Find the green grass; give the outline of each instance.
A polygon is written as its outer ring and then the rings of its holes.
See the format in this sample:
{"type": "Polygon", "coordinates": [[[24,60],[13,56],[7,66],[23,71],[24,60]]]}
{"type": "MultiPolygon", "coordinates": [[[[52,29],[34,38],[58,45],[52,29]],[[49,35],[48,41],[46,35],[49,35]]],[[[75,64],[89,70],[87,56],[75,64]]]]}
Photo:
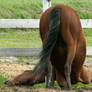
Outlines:
{"type": "MultiPolygon", "coordinates": [[[[0,29],[0,47],[38,47],[36,48],[41,47],[42,47],[42,43],[40,37],[38,29],[36,29],[33,31],[32,32],[33,29],[0,29]]],[[[92,29],[84,29],[85,37],[86,35],[87,46],[92,46],[92,29]]]]}
{"type": "Polygon", "coordinates": [[[85,36],[86,38],[87,46],[92,46],[92,29],[84,29],[85,36]]]}
{"type": "Polygon", "coordinates": [[[23,30],[25,29],[21,30],[23,29],[20,30],[18,29],[19,30],[13,29],[5,29],[7,30],[3,29],[5,30],[1,29],[0,30],[0,47],[41,47],[41,42],[39,32],[38,30],[32,31],[32,29],[27,29],[23,30]]]}
{"type": "Polygon", "coordinates": [[[53,5],[58,4],[62,4],[67,5],[71,7],[76,10],[78,14],[81,19],[92,19],[92,11],[91,13],[92,5],[92,0],[53,0],[52,3],[53,5]]]}
{"type": "Polygon", "coordinates": [[[72,85],[72,88],[92,88],[92,82],[88,84],[84,84],[79,82],[79,83],[72,85]]]}
{"type": "MultiPolygon", "coordinates": [[[[40,18],[40,16],[42,12],[42,0],[17,0],[19,1],[15,0],[0,0],[0,18],[24,18],[22,19],[27,18],[40,18]]],[[[92,0],[75,0],[77,1],[71,0],[52,0],[52,5],[59,4],[64,4],[69,6],[73,8],[77,11],[80,18],[88,18],[86,19],[92,18],[92,0]]]]}
{"type": "Polygon", "coordinates": [[[1,88],[5,86],[4,82],[6,78],[4,76],[0,75],[0,88],[1,88]]]}
{"type": "Polygon", "coordinates": [[[0,1],[0,18],[39,18],[42,10],[42,5],[41,0],[17,0],[19,1],[15,0],[6,0],[8,1],[4,0],[3,1],[1,0],[0,1]]]}
{"type": "MultiPolygon", "coordinates": [[[[36,84],[32,87],[35,88],[45,88],[45,83],[39,83],[41,84],[36,84]]],[[[59,88],[59,86],[57,82],[55,80],[55,85],[54,86],[58,88],[59,88]]]]}
{"type": "MultiPolygon", "coordinates": [[[[79,83],[72,85],[72,88],[92,88],[92,83],[88,84],[84,84],[79,82],[79,83]]],[[[6,76],[0,75],[0,88],[6,87],[5,86],[4,81],[5,83],[6,78],[9,78],[9,76],[6,76]]],[[[45,83],[39,83],[41,84],[37,84],[32,87],[34,88],[45,88],[45,83]]],[[[55,82],[55,87],[58,88],[59,88],[58,84],[59,83],[55,82]]]]}
{"type": "MultiPolygon", "coordinates": [[[[92,83],[88,84],[84,84],[79,82],[80,83],[74,84],[72,85],[72,89],[77,88],[92,88],[92,83]]],[[[45,88],[45,83],[40,83],[42,84],[37,84],[32,87],[34,88],[45,88]]],[[[55,82],[55,86],[56,88],[60,88],[57,82],[55,82]]]]}

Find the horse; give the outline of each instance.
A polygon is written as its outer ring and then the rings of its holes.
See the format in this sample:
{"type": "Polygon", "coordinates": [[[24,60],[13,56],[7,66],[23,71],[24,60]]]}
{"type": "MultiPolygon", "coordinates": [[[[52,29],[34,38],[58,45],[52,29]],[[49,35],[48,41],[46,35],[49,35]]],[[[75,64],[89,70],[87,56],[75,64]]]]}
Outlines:
{"type": "MultiPolygon", "coordinates": [[[[86,55],[86,42],[85,37],[81,24],[80,20],[75,10],[68,6],[62,5],[63,4],[59,4],[54,6],[53,6],[46,10],[42,15],[40,19],[40,30],[39,28],[41,38],[43,45],[42,51],[41,54],[40,61],[32,72],[33,73],[28,73],[28,72],[21,75],[21,77],[24,76],[26,76],[26,78],[23,77],[24,79],[21,80],[22,82],[23,84],[23,80],[25,79],[25,80],[27,83],[28,79],[32,80],[31,83],[36,83],[37,80],[41,81],[43,80],[44,82],[45,75],[46,75],[50,72],[46,71],[50,69],[48,69],[48,66],[52,66],[53,67],[49,70],[54,71],[52,70],[55,69],[56,79],[56,80],[61,88],[70,89],[71,89],[71,84],[74,84],[78,82],[86,83],[90,83],[91,79],[90,75],[86,70],[86,69],[83,64],[84,64],[85,59],[86,55]],[[38,80],[43,76],[41,75],[44,75],[42,80],[38,80]],[[31,76],[28,78],[27,78],[27,74],[31,76]],[[34,79],[33,80],[33,76],[35,75],[34,79]],[[45,74],[42,73],[46,72],[45,73],[45,74]],[[50,65],[48,64],[51,63],[50,65]]],[[[21,84],[20,79],[21,79],[19,76],[13,79],[18,79],[18,84],[19,82],[21,84]]],[[[52,75],[50,79],[53,77],[52,75]]],[[[11,81],[14,82],[14,81],[15,80],[11,81]]],[[[9,82],[10,81],[6,82],[9,83],[9,82]]]]}
{"type": "MultiPolygon", "coordinates": [[[[55,69],[56,75],[56,79],[60,86],[62,87],[62,85],[66,88],[71,89],[71,82],[73,83],[77,83],[78,81],[82,81],[85,83],[90,82],[90,80],[84,80],[86,78],[82,78],[83,76],[81,78],[81,73],[82,74],[87,71],[84,71],[83,66],[85,60],[86,54],[86,42],[83,30],[81,24],[80,20],[76,12],[71,8],[67,6],[63,5],[59,4],[61,5],[56,5],[51,7],[45,12],[42,15],[40,21],[40,33],[43,44],[43,49],[41,55],[40,63],[38,64],[34,70],[35,73],[39,74],[44,70],[45,70],[48,63],[49,57],[50,59],[50,60],[55,69]],[[81,72],[82,70],[82,73],[81,72]]],[[[88,78],[89,79],[90,76],[87,76],[88,78]]]]}

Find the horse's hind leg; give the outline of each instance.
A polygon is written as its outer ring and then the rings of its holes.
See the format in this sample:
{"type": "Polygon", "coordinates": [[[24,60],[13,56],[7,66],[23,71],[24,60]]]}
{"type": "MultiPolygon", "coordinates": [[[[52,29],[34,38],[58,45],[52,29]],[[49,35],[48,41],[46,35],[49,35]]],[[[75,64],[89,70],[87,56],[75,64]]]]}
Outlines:
{"type": "Polygon", "coordinates": [[[69,46],[67,54],[67,59],[65,65],[65,76],[67,83],[68,88],[71,89],[71,79],[70,81],[71,68],[72,63],[75,53],[75,46],[70,46],[72,47],[69,46]]]}
{"type": "Polygon", "coordinates": [[[55,71],[54,66],[53,67],[50,61],[49,60],[48,65],[47,73],[45,77],[46,88],[53,88],[54,86],[55,75],[55,71]]]}
{"type": "MultiPolygon", "coordinates": [[[[76,53],[76,40],[75,40],[77,38],[73,39],[73,36],[71,35],[71,33],[69,29],[66,29],[66,32],[63,32],[62,36],[63,36],[64,41],[66,45],[66,49],[67,49],[67,58],[66,58],[66,62],[64,67],[65,67],[65,71],[64,72],[65,72],[65,78],[67,82],[67,87],[68,87],[68,89],[71,89],[71,79],[70,79],[70,74],[71,74],[71,65],[72,65],[73,60],[75,56],[75,53],[76,53]],[[66,39],[66,37],[68,38],[66,39]]],[[[68,28],[68,27],[67,27],[68,28]]],[[[63,30],[62,30],[63,31],[63,30]]]]}

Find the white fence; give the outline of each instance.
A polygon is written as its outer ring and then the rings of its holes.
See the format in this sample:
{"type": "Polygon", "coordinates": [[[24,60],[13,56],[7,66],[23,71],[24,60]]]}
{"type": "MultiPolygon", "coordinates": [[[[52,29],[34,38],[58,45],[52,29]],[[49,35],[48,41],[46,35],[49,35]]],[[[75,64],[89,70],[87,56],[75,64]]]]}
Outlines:
{"type": "MultiPolygon", "coordinates": [[[[40,52],[41,52],[41,48],[0,48],[0,56],[39,56],[40,52]]],[[[87,47],[87,54],[88,56],[92,56],[92,47],[87,47]]]]}
{"type": "MultiPolygon", "coordinates": [[[[0,28],[39,28],[39,19],[0,19],[0,28]]],[[[81,23],[83,28],[92,28],[92,19],[81,19],[81,23]]]]}

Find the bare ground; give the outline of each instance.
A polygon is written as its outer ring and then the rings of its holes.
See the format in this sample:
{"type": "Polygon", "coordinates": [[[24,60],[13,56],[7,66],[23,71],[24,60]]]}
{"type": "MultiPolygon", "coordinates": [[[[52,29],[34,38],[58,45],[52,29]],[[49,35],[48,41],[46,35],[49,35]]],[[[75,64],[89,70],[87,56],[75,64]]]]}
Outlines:
{"type": "Polygon", "coordinates": [[[0,73],[4,75],[8,75],[15,76],[20,74],[26,70],[32,70],[34,67],[34,65],[30,65],[18,64],[13,64],[9,62],[0,62],[0,73]]]}
{"type": "Polygon", "coordinates": [[[8,87],[2,88],[1,87],[0,92],[92,92],[92,89],[86,89],[84,88],[85,89],[81,88],[74,89],[69,91],[70,90],[66,90],[56,89],[58,88],[53,89],[41,88],[34,88],[36,89],[26,86],[28,87],[24,86],[26,87],[20,86],[21,87],[16,86],[18,87],[8,87]]]}

